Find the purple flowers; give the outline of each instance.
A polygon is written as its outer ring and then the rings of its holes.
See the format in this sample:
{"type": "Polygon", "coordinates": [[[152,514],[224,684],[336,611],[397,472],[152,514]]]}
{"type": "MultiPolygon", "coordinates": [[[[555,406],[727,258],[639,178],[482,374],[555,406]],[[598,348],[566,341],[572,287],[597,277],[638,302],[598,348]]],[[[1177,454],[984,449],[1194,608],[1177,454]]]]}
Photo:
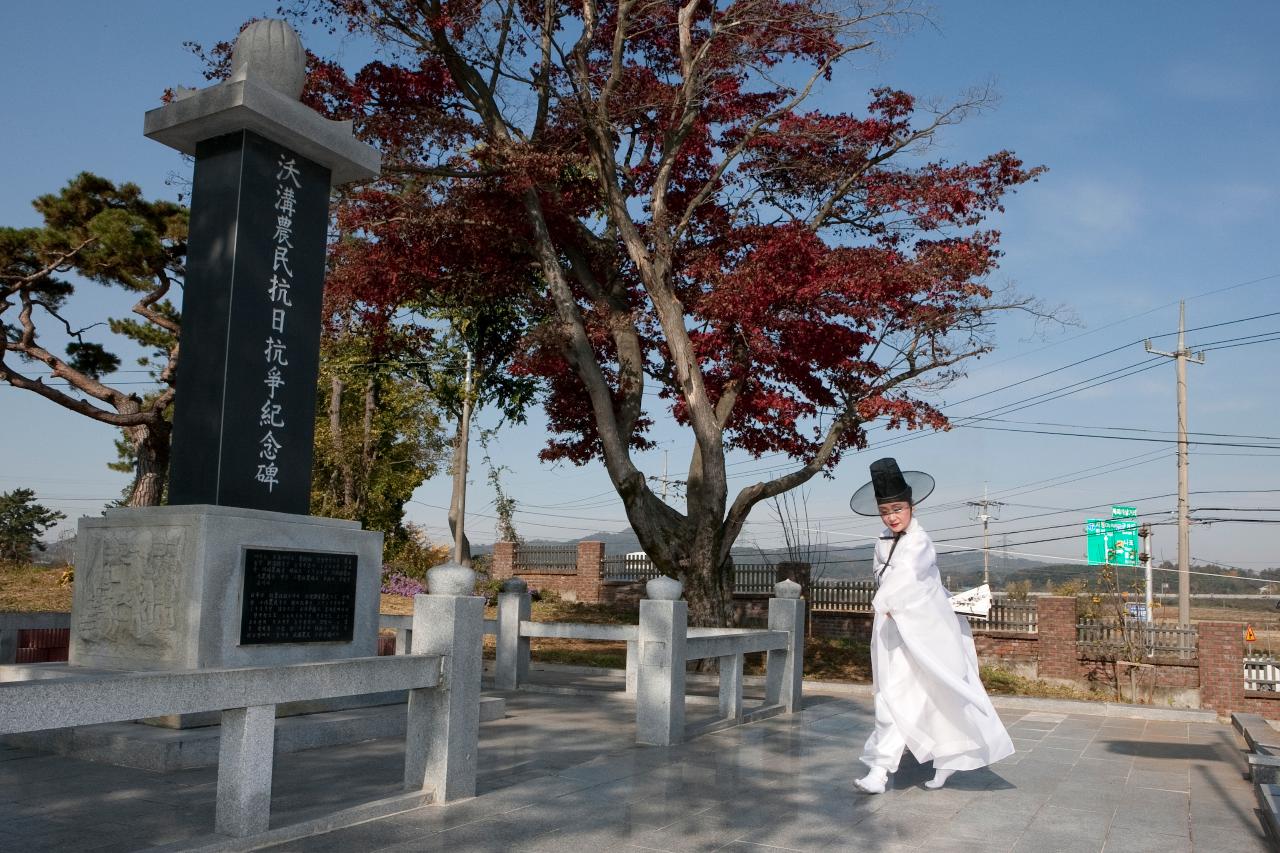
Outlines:
{"type": "Polygon", "coordinates": [[[412,597],[419,594],[425,593],[426,589],[422,581],[399,572],[394,572],[384,576],[381,593],[407,597],[412,597]]]}

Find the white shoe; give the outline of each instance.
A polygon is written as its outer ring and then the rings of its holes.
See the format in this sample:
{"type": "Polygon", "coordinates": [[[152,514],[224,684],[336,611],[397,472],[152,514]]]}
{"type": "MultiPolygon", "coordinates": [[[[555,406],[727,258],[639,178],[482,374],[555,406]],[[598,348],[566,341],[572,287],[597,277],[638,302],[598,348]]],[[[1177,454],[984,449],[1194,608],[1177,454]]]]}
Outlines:
{"type": "Polygon", "coordinates": [[[954,772],[953,770],[947,770],[939,769],[935,771],[933,779],[925,783],[926,788],[934,790],[942,788],[946,783],[949,778],[954,772]]]}
{"type": "Polygon", "coordinates": [[[888,771],[883,768],[872,768],[865,776],[854,781],[855,786],[864,793],[873,794],[881,794],[886,790],[888,775],[888,771]]]}

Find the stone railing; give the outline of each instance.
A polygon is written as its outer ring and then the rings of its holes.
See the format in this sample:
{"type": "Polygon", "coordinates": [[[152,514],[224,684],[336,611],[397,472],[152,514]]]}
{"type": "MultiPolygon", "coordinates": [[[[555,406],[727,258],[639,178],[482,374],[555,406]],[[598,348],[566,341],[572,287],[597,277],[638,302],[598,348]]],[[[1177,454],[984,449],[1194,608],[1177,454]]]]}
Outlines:
{"type": "Polygon", "coordinates": [[[768,630],[688,628],[687,604],[679,598],[682,590],[678,581],[663,576],[647,583],[648,598],[639,601],[639,625],[608,625],[577,623],[538,623],[530,620],[531,602],[526,583],[516,578],[508,581],[499,597],[496,633],[495,688],[513,690],[528,683],[530,637],[546,637],[623,642],[627,644],[625,692],[635,696],[638,743],[668,746],[696,735],[783,713],[801,710],[804,608],[799,585],[789,580],[776,584],[776,597],[769,600],[768,630]],[[688,661],[715,657],[719,664],[719,719],[696,727],[685,726],[685,674],[688,661]],[[766,697],[762,706],[748,710],[743,707],[743,655],[766,652],[766,697]]]}
{"type": "MultiPolygon", "coordinates": [[[[141,673],[0,683],[0,735],[118,722],[171,715],[220,711],[222,717],[214,830],[220,835],[239,837],[269,833],[276,705],[387,691],[408,691],[404,773],[406,794],[380,803],[389,811],[402,811],[429,801],[444,802],[475,796],[483,599],[473,596],[417,595],[411,654],[276,666],[141,673]]],[[[270,840],[291,840],[287,827],[270,830],[270,840]]]]}

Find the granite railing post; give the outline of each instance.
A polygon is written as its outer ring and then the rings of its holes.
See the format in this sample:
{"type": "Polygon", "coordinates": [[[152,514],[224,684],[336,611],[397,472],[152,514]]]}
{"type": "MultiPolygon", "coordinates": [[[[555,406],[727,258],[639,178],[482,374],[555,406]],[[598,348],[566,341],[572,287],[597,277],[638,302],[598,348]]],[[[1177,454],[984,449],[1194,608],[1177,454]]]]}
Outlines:
{"type": "Polygon", "coordinates": [[[521,578],[512,578],[505,581],[498,597],[498,621],[495,656],[495,688],[502,690],[514,690],[527,680],[530,660],[529,638],[521,636],[520,623],[531,618],[531,597],[526,583],[521,578]]]}
{"type": "Polygon", "coordinates": [[[639,658],[639,640],[627,641],[626,648],[625,671],[625,686],[624,691],[625,695],[633,696],[637,693],[639,658]]]}
{"type": "Polygon", "coordinates": [[[719,706],[721,718],[741,722],[743,718],[743,672],[744,654],[724,655],[718,658],[719,682],[719,706]]]}
{"type": "Polygon", "coordinates": [[[274,704],[223,710],[221,716],[220,739],[216,800],[215,829],[219,834],[242,837],[267,831],[270,823],[275,716],[274,704]]]}
{"type": "Polygon", "coordinates": [[[647,598],[640,601],[639,615],[636,707],[637,741],[643,744],[666,746],[683,741],[685,726],[685,652],[688,618],[687,604],[680,599],[682,585],[670,577],[660,577],[649,581],[646,587],[647,598]]]}
{"type": "Polygon", "coordinates": [[[484,598],[474,594],[475,573],[457,564],[446,564],[428,572],[429,594],[415,596],[412,644],[412,653],[443,655],[440,687],[409,691],[406,740],[405,783],[406,790],[433,790],[437,804],[475,796],[476,783],[483,632],[484,598]]]}
{"type": "Polygon", "coordinates": [[[775,584],[775,597],[769,600],[768,624],[769,630],[789,632],[789,638],[786,649],[768,650],[766,660],[766,704],[783,704],[789,714],[802,710],[802,688],[804,652],[805,601],[800,597],[801,585],[792,580],[784,580],[775,584]]]}

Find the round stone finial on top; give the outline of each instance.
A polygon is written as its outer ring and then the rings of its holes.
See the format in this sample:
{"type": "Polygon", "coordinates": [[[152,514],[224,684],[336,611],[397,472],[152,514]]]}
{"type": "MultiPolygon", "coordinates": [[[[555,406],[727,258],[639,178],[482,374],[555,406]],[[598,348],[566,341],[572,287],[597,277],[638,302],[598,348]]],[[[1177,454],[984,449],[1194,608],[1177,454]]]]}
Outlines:
{"type": "Polygon", "coordinates": [[[800,584],[790,579],[785,579],[776,583],[774,587],[775,593],[775,597],[783,599],[796,599],[800,598],[802,588],[800,584]]]}
{"type": "Polygon", "coordinates": [[[254,22],[245,28],[238,37],[233,50],[231,81],[251,79],[296,100],[300,97],[306,78],[306,55],[298,35],[288,23],[282,20],[266,19],[254,22]]]}
{"type": "Polygon", "coordinates": [[[450,562],[434,567],[427,572],[428,594],[439,596],[473,596],[477,575],[472,569],[458,563],[450,562]]]}
{"type": "Polygon", "coordinates": [[[646,584],[646,597],[651,600],[680,600],[683,589],[682,585],[678,580],[665,576],[660,576],[649,580],[646,584]]]}

